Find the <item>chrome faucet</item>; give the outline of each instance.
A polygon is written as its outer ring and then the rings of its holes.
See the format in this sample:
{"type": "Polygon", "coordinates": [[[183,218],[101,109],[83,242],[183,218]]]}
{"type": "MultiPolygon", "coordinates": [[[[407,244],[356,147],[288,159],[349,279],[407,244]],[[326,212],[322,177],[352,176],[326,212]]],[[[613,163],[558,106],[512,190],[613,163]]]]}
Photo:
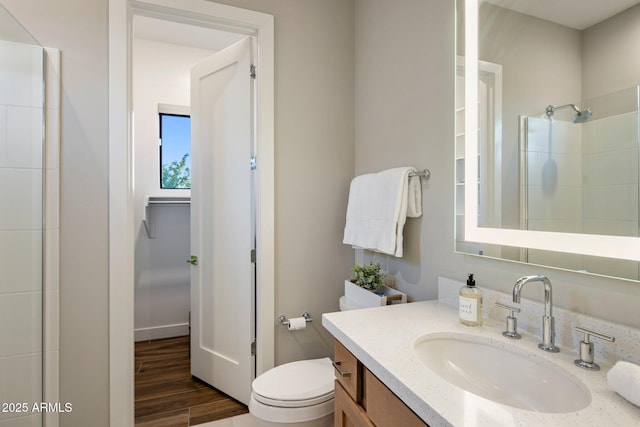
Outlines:
{"type": "Polygon", "coordinates": [[[543,283],[544,289],[544,299],[545,313],[543,317],[542,332],[542,342],[537,346],[542,350],[550,352],[559,352],[559,348],[554,344],[555,338],[554,319],[552,315],[552,289],[550,280],[545,275],[538,275],[534,276],[525,276],[520,278],[515,282],[513,290],[513,303],[520,303],[521,295],[521,289],[525,284],[538,281],[543,283]]]}

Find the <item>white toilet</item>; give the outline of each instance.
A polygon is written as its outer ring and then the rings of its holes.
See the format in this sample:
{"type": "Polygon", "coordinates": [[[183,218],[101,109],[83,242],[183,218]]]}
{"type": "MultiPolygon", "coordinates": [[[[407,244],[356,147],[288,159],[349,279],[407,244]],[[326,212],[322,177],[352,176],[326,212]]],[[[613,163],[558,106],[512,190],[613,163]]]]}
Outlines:
{"type": "Polygon", "coordinates": [[[250,413],[262,421],[261,425],[268,426],[276,426],[285,425],[290,426],[321,427],[333,425],[334,400],[334,373],[331,359],[327,358],[305,360],[284,364],[269,370],[256,378],[252,384],[252,391],[249,406],[250,413]]]}
{"type": "MultiPolygon", "coordinates": [[[[258,376],[252,383],[252,391],[249,404],[249,411],[257,420],[261,426],[314,427],[333,427],[334,398],[334,371],[331,359],[327,358],[297,361],[278,366],[258,376]]],[[[340,301],[340,310],[359,308],[342,297],[340,301]]]]}

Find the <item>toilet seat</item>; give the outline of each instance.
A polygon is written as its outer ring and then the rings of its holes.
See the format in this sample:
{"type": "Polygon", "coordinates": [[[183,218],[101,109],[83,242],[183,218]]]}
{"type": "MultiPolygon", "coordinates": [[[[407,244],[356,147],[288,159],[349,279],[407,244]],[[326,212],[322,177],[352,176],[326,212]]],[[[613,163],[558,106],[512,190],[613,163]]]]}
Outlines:
{"type": "Polygon", "coordinates": [[[267,405],[281,407],[301,407],[314,405],[333,399],[334,391],[334,375],[331,359],[327,358],[304,360],[285,364],[274,368],[257,377],[252,383],[252,390],[256,400],[267,405]]]}
{"type": "Polygon", "coordinates": [[[312,399],[304,400],[282,400],[272,399],[258,394],[254,392],[253,396],[255,400],[266,405],[284,408],[297,408],[310,406],[319,404],[334,399],[334,393],[332,392],[326,394],[312,399]]]}

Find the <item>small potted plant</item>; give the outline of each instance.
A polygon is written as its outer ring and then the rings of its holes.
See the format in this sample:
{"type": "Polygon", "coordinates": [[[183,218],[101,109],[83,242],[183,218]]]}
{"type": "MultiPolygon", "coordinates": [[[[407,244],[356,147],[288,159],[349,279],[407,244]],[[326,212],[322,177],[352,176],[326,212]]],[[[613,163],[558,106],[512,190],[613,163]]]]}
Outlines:
{"type": "Polygon", "coordinates": [[[375,290],[384,284],[384,280],[385,274],[381,272],[381,263],[371,263],[361,266],[356,264],[353,268],[354,276],[352,282],[361,287],[368,290],[375,290]]]}
{"type": "Polygon", "coordinates": [[[354,274],[352,280],[345,280],[345,296],[359,306],[368,307],[382,306],[397,303],[406,303],[406,294],[403,293],[384,285],[385,275],[381,270],[381,263],[371,263],[364,265],[354,265],[353,270],[354,274]]]}

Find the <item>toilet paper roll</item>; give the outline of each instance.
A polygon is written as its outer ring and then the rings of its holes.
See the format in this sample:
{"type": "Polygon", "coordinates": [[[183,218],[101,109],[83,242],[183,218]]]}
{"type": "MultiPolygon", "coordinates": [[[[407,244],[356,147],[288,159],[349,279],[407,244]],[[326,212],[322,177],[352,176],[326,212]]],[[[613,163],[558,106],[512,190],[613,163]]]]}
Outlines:
{"type": "Polygon", "coordinates": [[[306,328],[306,319],[303,317],[298,317],[294,318],[289,318],[288,330],[301,330],[306,328]]]}

